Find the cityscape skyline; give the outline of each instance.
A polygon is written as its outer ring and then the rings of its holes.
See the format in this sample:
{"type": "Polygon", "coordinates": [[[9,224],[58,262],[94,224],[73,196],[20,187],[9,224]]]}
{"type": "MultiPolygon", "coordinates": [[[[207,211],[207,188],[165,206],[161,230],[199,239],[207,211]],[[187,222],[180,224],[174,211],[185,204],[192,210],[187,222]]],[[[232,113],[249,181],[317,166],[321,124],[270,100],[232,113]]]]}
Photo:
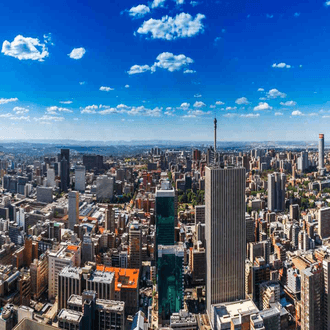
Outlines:
{"type": "Polygon", "coordinates": [[[137,139],[167,138],[170,125],[171,135],[184,140],[205,140],[216,112],[218,122],[218,141],[263,140],[314,140],[313,130],[326,132],[330,110],[326,55],[322,54],[326,46],[325,34],[329,27],[328,18],[330,7],[325,1],[301,4],[279,1],[275,9],[265,2],[255,5],[242,0],[233,3],[169,0],[169,1],[109,3],[91,4],[89,8],[82,6],[75,9],[75,20],[71,19],[71,8],[61,1],[48,7],[36,5],[33,14],[29,9],[30,4],[21,3],[22,12],[16,13],[13,21],[14,4],[5,5],[2,25],[7,28],[0,30],[1,68],[0,118],[6,133],[0,134],[0,139],[41,139],[58,138],[85,140],[121,140],[123,135],[129,140],[137,139]],[[25,13],[30,14],[29,27],[24,26],[25,13]],[[94,23],[92,31],[85,21],[86,16],[94,23]],[[61,14],[61,26],[57,25],[56,12],[61,14]],[[260,40],[267,40],[261,47],[260,40]],[[304,45],[307,39],[309,48],[304,45]]]}

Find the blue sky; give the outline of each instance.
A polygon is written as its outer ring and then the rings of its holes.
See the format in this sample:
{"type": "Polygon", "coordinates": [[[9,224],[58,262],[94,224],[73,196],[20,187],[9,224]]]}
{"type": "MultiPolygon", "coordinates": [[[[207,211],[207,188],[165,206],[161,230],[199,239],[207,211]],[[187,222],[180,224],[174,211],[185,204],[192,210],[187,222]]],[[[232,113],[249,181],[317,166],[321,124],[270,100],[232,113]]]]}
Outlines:
{"type": "Polygon", "coordinates": [[[110,141],[121,140],[147,140],[151,139],[208,141],[212,139],[213,116],[215,112],[218,119],[218,141],[302,140],[317,140],[318,133],[326,133],[330,123],[330,66],[329,61],[330,1],[283,1],[271,2],[266,0],[234,1],[187,0],[121,1],[68,1],[44,2],[20,1],[3,4],[0,25],[0,139],[65,139],[110,141]]]}

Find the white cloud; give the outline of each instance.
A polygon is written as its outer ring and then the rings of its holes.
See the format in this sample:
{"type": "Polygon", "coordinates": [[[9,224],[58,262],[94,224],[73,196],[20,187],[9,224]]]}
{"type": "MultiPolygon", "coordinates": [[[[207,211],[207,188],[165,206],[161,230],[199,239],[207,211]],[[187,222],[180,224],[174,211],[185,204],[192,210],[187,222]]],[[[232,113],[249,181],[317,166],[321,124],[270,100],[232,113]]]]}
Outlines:
{"type": "Polygon", "coordinates": [[[30,121],[30,116],[12,116],[10,119],[14,121],[20,121],[24,120],[26,121],[30,121]]]}
{"type": "Polygon", "coordinates": [[[129,11],[129,15],[136,18],[145,16],[146,14],[150,13],[150,8],[148,6],[141,4],[135,7],[132,7],[129,11]]]}
{"type": "Polygon", "coordinates": [[[150,66],[148,65],[133,65],[128,72],[129,75],[138,74],[146,72],[151,70],[150,66]]]}
{"type": "Polygon", "coordinates": [[[153,68],[156,69],[156,67],[166,69],[171,72],[180,70],[184,67],[194,62],[192,59],[182,54],[178,55],[175,55],[171,53],[167,52],[162,52],[164,53],[159,54],[156,59],[159,61],[154,63],[153,68]]]}
{"type": "Polygon", "coordinates": [[[11,113],[7,113],[5,114],[0,114],[0,118],[9,118],[13,116],[13,114],[11,113]]]}
{"type": "Polygon", "coordinates": [[[13,110],[16,114],[21,114],[28,113],[29,111],[29,109],[21,107],[14,107],[13,110]]]}
{"type": "Polygon", "coordinates": [[[237,116],[237,114],[233,113],[228,113],[222,116],[224,117],[231,118],[237,116]]]}
{"type": "Polygon", "coordinates": [[[84,81],[78,83],[81,85],[85,85],[87,83],[84,81]]]}
{"type": "Polygon", "coordinates": [[[187,69],[186,70],[185,69],[183,73],[186,74],[192,74],[197,72],[195,70],[187,69]]]}
{"type": "Polygon", "coordinates": [[[268,14],[266,14],[266,17],[271,19],[272,18],[275,16],[268,14]]]}
{"type": "Polygon", "coordinates": [[[295,14],[294,12],[294,17],[299,17],[301,14],[297,12],[295,14]]]}
{"type": "Polygon", "coordinates": [[[228,106],[228,108],[227,106],[225,110],[228,111],[236,110],[238,108],[236,107],[232,107],[228,106]]]}
{"type": "Polygon", "coordinates": [[[238,98],[235,102],[235,103],[240,105],[244,104],[246,104],[244,105],[249,104],[249,102],[247,98],[245,97],[240,97],[242,98],[238,98]]]}
{"type": "Polygon", "coordinates": [[[267,98],[272,99],[279,98],[277,97],[284,98],[287,96],[286,94],[281,92],[276,89],[271,89],[271,91],[270,89],[268,93],[267,91],[267,98]]]}
{"type": "Polygon", "coordinates": [[[121,113],[115,108],[107,108],[109,109],[102,110],[98,112],[98,113],[102,115],[106,115],[116,113],[121,113]]]}
{"type": "Polygon", "coordinates": [[[197,98],[201,98],[203,96],[200,94],[195,94],[194,97],[197,98]]]}
{"type": "Polygon", "coordinates": [[[185,0],[173,0],[175,1],[177,5],[181,5],[185,3],[185,0]]]}
{"type": "Polygon", "coordinates": [[[97,105],[89,105],[91,106],[87,106],[83,109],[81,111],[82,114],[93,114],[97,112],[95,111],[99,108],[98,107],[97,105]]]}
{"type": "Polygon", "coordinates": [[[211,114],[211,111],[207,111],[207,112],[200,110],[189,110],[187,115],[182,116],[182,118],[194,118],[207,115],[211,114]]]}
{"type": "Polygon", "coordinates": [[[45,115],[43,116],[38,118],[36,117],[33,119],[36,121],[48,122],[53,121],[60,122],[58,121],[63,121],[64,119],[64,117],[53,116],[45,115]]]}
{"type": "Polygon", "coordinates": [[[125,88],[129,88],[131,86],[127,84],[126,83],[125,88]]]}
{"type": "Polygon", "coordinates": [[[194,19],[190,14],[181,13],[173,17],[165,16],[160,19],[154,19],[152,18],[147,21],[144,21],[141,27],[137,31],[137,33],[146,35],[151,34],[153,39],[159,39],[172,40],[180,38],[192,37],[200,33],[204,32],[204,26],[202,21],[206,16],[202,14],[198,14],[194,19]]]}
{"type": "Polygon", "coordinates": [[[59,111],[60,112],[65,112],[72,113],[73,111],[69,109],[61,107],[53,106],[49,107],[47,107],[46,112],[48,114],[57,115],[59,111]]]}
{"type": "Polygon", "coordinates": [[[225,103],[221,101],[216,101],[215,104],[218,105],[224,105],[225,103]]]}
{"type": "Polygon", "coordinates": [[[271,66],[274,68],[291,68],[291,65],[289,65],[285,63],[282,62],[277,64],[275,63],[271,66]]]}
{"type": "Polygon", "coordinates": [[[210,105],[211,110],[212,109],[215,109],[216,107],[216,105],[210,105]]]}
{"type": "Polygon", "coordinates": [[[281,105],[284,106],[296,106],[297,104],[297,102],[293,101],[288,101],[284,102],[280,102],[281,105]]]}
{"type": "Polygon", "coordinates": [[[273,108],[266,102],[260,102],[258,106],[254,107],[254,111],[270,110],[273,108]]]}
{"type": "Polygon", "coordinates": [[[5,55],[17,58],[20,60],[31,60],[44,61],[44,58],[48,57],[49,55],[48,49],[46,45],[40,42],[38,38],[26,38],[21,35],[17,35],[11,43],[5,39],[2,46],[2,52],[5,55]]]}
{"type": "Polygon", "coordinates": [[[325,6],[330,6],[330,1],[326,1],[325,4],[325,6]]]}
{"type": "Polygon", "coordinates": [[[52,39],[51,33],[47,33],[49,34],[44,34],[43,36],[45,44],[48,44],[54,46],[54,42],[53,44],[52,39]]]}
{"type": "Polygon", "coordinates": [[[58,103],[65,104],[71,104],[74,102],[70,100],[68,101],[61,101],[58,103]]]}
{"type": "Polygon", "coordinates": [[[215,38],[213,43],[215,47],[217,45],[222,38],[222,37],[219,36],[215,38]]]}
{"type": "Polygon", "coordinates": [[[260,114],[256,114],[251,113],[247,114],[241,114],[240,117],[251,118],[255,118],[260,116],[260,114]]]}
{"type": "Polygon", "coordinates": [[[181,104],[180,107],[186,110],[187,109],[190,107],[190,103],[185,102],[181,104]]]}
{"type": "Polygon", "coordinates": [[[106,86],[102,86],[98,89],[101,91],[110,92],[108,91],[113,91],[114,89],[115,88],[111,88],[106,86]]]}
{"type": "Polygon", "coordinates": [[[262,88],[258,88],[258,90],[256,91],[260,92],[264,92],[264,89],[262,88]]]}
{"type": "Polygon", "coordinates": [[[6,99],[4,98],[0,98],[0,105],[2,104],[6,104],[11,102],[15,102],[18,101],[18,98],[10,98],[6,99]]]}
{"type": "Polygon", "coordinates": [[[171,53],[167,52],[162,52],[164,53],[159,54],[156,59],[157,60],[151,67],[148,65],[136,65],[132,66],[128,72],[128,74],[132,75],[133,74],[143,73],[148,71],[153,72],[155,72],[157,68],[161,68],[169,71],[172,72],[180,70],[194,62],[192,59],[182,54],[178,55],[175,55],[171,53]]]}
{"type": "Polygon", "coordinates": [[[293,111],[291,115],[294,116],[303,116],[303,113],[301,111],[297,110],[293,111]]]}
{"type": "Polygon", "coordinates": [[[196,101],[193,106],[197,108],[205,107],[206,105],[204,102],[200,101],[196,101]]]}
{"type": "Polygon", "coordinates": [[[281,112],[275,112],[275,116],[282,116],[284,114],[281,112]]]}
{"type": "Polygon", "coordinates": [[[74,48],[68,56],[73,59],[77,60],[82,58],[86,52],[85,48],[81,47],[82,48],[74,48]]]}
{"type": "Polygon", "coordinates": [[[167,0],[154,0],[151,5],[151,9],[152,8],[162,7],[166,1],[167,0]]]}
{"type": "Polygon", "coordinates": [[[200,4],[200,3],[196,1],[192,1],[191,0],[190,5],[194,7],[200,4]]]}

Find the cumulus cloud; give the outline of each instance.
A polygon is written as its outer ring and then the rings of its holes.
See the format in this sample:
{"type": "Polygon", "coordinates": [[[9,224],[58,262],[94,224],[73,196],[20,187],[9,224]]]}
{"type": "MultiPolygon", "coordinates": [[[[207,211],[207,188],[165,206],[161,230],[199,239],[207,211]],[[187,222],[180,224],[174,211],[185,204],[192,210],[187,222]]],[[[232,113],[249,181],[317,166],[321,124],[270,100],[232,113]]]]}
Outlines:
{"type": "Polygon", "coordinates": [[[150,34],[153,39],[157,39],[172,40],[179,38],[183,38],[192,37],[200,33],[204,33],[204,26],[202,22],[206,15],[201,14],[197,14],[194,19],[190,14],[185,13],[181,13],[173,17],[165,16],[160,19],[154,19],[152,18],[147,21],[144,21],[141,27],[136,32],[143,35],[148,35],[150,34]]]}
{"type": "Polygon", "coordinates": [[[297,104],[297,102],[293,101],[288,101],[284,102],[280,102],[281,105],[284,106],[296,106],[297,104]]]}
{"type": "Polygon", "coordinates": [[[61,107],[53,106],[49,107],[47,107],[46,112],[48,114],[57,115],[59,111],[60,112],[63,112],[72,113],[73,111],[69,109],[61,107]]]}
{"type": "Polygon", "coordinates": [[[294,12],[294,17],[299,17],[300,15],[300,13],[296,12],[295,14],[294,12]]]}
{"type": "Polygon", "coordinates": [[[47,33],[49,34],[44,34],[43,36],[45,44],[48,44],[53,46],[54,44],[52,41],[52,37],[51,33],[47,33]]]}
{"type": "Polygon", "coordinates": [[[18,98],[7,98],[9,99],[4,98],[0,98],[0,105],[2,104],[6,104],[11,102],[15,102],[18,101],[18,98]]]}
{"type": "Polygon", "coordinates": [[[282,116],[284,114],[281,112],[275,112],[275,116],[282,116]]]}
{"type": "Polygon", "coordinates": [[[81,47],[82,48],[75,48],[67,55],[71,58],[77,60],[82,58],[86,52],[85,48],[81,47]]]}
{"type": "Polygon", "coordinates": [[[303,113],[301,111],[297,110],[293,111],[291,115],[294,116],[303,116],[303,113]]]}
{"type": "Polygon", "coordinates": [[[132,66],[128,72],[129,75],[143,73],[148,71],[155,72],[159,68],[167,70],[171,72],[178,71],[191,64],[194,62],[192,59],[182,54],[178,55],[173,54],[168,52],[163,52],[157,56],[156,61],[152,66],[146,65],[136,65],[132,66]]]}
{"type": "Polygon", "coordinates": [[[61,101],[58,103],[65,104],[71,104],[74,102],[70,100],[68,101],[61,101]]]}
{"type": "Polygon", "coordinates": [[[256,91],[260,92],[264,92],[264,89],[262,88],[258,88],[258,90],[256,91]]]}
{"type": "Polygon", "coordinates": [[[41,43],[38,38],[25,37],[21,35],[17,35],[12,42],[5,40],[2,46],[2,54],[16,58],[20,60],[31,60],[44,61],[45,58],[49,56],[48,48],[47,48],[46,44],[41,43]]]}
{"type": "Polygon", "coordinates": [[[183,73],[186,74],[192,74],[197,72],[195,70],[187,69],[186,70],[185,69],[183,73]]]}
{"type": "Polygon", "coordinates": [[[81,85],[85,85],[87,83],[84,81],[78,83],[81,85]]]}
{"type": "Polygon", "coordinates": [[[154,0],[151,5],[152,8],[162,7],[166,1],[167,0],[154,0]]]}
{"type": "Polygon", "coordinates": [[[54,121],[56,122],[63,121],[64,119],[64,117],[53,116],[45,115],[41,117],[35,117],[34,119],[35,121],[48,122],[54,121]]]}
{"type": "Polygon", "coordinates": [[[277,64],[275,63],[271,66],[274,68],[291,68],[291,65],[289,65],[285,63],[282,62],[277,64]]]}
{"type": "Polygon", "coordinates": [[[260,102],[258,106],[254,107],[254,111],[270,110],[273,108],[266,102],[260,102]]]}
{"type": "Polygon", "coordinates": [[[135,107],[137,106],[129,106],[124,104],[120,104],[115,107],[110,107],[102,105],[96,106],[98,105],[92,105],[84,107],[86,108],[81,108],[81,113],[84,114],[98,114],[102,115],[119,114],[125,114],[133,116],[139,116],[160,117],[162,113],[162,108],[157,107],[153,109],[150,109],[143,106],[135,107]],[[105,110],[100,110],[103,109],[105,110]]]}
{"type": "Polygon", "coordinates": [[[231,107],[229,106],[224,109],[227,111],[235,110],[238,108],[236,107],[231,107]]]}
{"type": "Polygon", "coordinates": [[[271,91],[270,89],[268,93],[267,91],[267,98],[272,99],[274,99],[279,97],[281,98],[285,98],[287,95],[284,93],[283,93],[276,89],[271,89],[271,91]]]}
{"type": "Polygon", "coordinates": [[[185,102],[181,104],[180,107],[180,108],[184,109],[188,109],[190,107],[190,103],[185,102]]]}
{"type": "Polygon", "coordinates": [[[194,96],[195,98],[199,98],[203,96],[200,94],[195,94],[194,96]]]}
{"type": "Polygon", "coordinates": [[[148,65],[133,65],[128,72],[129,75],[138,74],[146,72],[151,70],[150,66],[148,65]]]}
{"type": "Polygon", "coordinates": [[[325,4],[326,7],[330,6],[330,1],[326,1],[325,4]]]}
{"type": "Polygon", "coordinates": [[[125,88],[129,88],[131,86],[127,84],[126,83],[125,88]]]}
{"type": "Polygon", "coordinates": [[[136,18],[145,16],[146,14],[150,13],[150,8],[148,6],[141,4],[135,7],[132,7],[129,11],[129,15],[136,18]]]}
{"type": "Polygon", "coordinates": [[[247,114],[241,114],[240,117],[251,118],[255,118],[260,116],[260,114],[256,114],[251,113],[247,114]]]}
{"type": "Polygon", "coordinates": [[[228,114],[223,115],[223,117],[230,118],[237,116],[237,114],[231,113],[226,113],[228,114]]]}
{"type": "Polygon", "coordinates": [[[194,118],[203,116],[211,114],[211,111],[194,110],[190,110],[189,109],[188,114],[182,116],[182,118],[194,118]]]}
{"type": "Polygon", "coordinates": [[[29,112],[29,109],[21,107],[14,107],[13,110],[17,115],[20,114],[24,114],[29,112]]]}
{"type": "Polygon", "coordinates": [[[216,101],[215,104],[218,105],[224,105],[225,103],[221,101],[216,101]]]}
{"type": "Polygon", "coordinates": [[[200,4],[200,3],[196,1],[192,1],[191,0],[190,5],[194,7],[200,4]]]}
{"type": "Polygon", "coordinates": [[[113,91],[114,89],[115,88],[111,88],[106,86],[102,86],[98,89],[101,91],[110,92],[108,91],[113,91]]]}
{"type": "Polygon", "coordinates": [[[249,104],[249,102],[247,98],[245,97],[240,97],[242,98],[238,98],[235,102],[235,103],[240,105],[244,104],[245,105],[249,104]]]}
{"type": "Polygon", "coordinates": [[[193,106],[197,108],[205,107],[206,105],[204,102],[200,101],[196,101],[193,106]]]}

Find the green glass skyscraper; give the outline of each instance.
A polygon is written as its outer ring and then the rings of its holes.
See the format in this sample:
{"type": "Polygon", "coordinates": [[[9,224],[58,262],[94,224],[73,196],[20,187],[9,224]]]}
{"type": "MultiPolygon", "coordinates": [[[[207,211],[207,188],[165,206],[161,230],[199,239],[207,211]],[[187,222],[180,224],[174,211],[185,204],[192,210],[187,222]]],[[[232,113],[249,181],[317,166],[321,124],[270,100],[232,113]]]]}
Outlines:
{"type": "Polygon", "coordinates": [[[183,281],[183,266],[184,250],[182,245],[168,246],[159,245],[158,248],[157,269],[158,295],[158,312],[160,320],[169,320],[171,314],[177,312],[182,309],[184,288],[183,281]]]}
{"type": "Polygon", "coordinates": [[[157,256],[158,246],[161,245],[174,245],[175,241],[174,233],[175,225],[175,192],[169,181],[162,181],[160,189],[156,190],[155,198],[156,226],[156,247],[155,251],[157,256]]]}

